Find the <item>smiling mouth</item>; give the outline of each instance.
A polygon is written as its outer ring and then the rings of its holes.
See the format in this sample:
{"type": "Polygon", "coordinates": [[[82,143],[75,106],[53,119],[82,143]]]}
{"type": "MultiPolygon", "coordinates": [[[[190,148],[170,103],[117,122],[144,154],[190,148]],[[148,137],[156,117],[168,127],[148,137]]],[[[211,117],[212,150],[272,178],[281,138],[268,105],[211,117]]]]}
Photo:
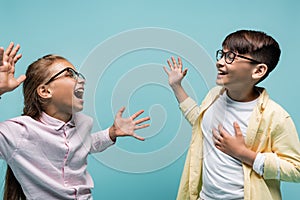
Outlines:
{"type": "Polygon", "coordinates": [[[227,73],[223,71],[218,71],[218,75],[226,75],[227,73]]]}
{"type": "Polygon", "coordinates": [[[74,91],[75,98],[76,97],[79,99],[83,99],[84,89],[81,88],[74,91]]]}

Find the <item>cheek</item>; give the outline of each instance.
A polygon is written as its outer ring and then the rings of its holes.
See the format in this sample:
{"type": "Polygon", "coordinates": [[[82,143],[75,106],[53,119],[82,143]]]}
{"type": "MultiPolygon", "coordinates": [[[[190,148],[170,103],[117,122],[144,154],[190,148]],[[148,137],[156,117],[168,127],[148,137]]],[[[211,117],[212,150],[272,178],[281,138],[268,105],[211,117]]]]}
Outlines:
{"type": "Polygon", "coordinates": [[[236,77],[235,78],[243,80],[246,79],[251,79],[252,75],[252,72],[248,69],[244,69],[242,68],[238,70],[235,70],[228,74],[232,77],[236,77]]]}
{"type": "Polygon", "coordinates": [[[57,97],[58,98],[65,101],[71,99],[72,99],[72,98],[74,91],[74,86],[73,86],[67,85],[69,86],[61,87],[55,91],[55,94],[57,97]]]}

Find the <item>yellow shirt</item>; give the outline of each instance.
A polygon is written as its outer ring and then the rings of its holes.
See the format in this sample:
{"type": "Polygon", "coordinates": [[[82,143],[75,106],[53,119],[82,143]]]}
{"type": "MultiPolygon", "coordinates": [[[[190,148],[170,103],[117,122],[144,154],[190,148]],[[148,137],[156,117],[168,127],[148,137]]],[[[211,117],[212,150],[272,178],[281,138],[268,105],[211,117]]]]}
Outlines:
{"type": "MultiPolygon", "coordinates": [[[[254,109],[249,121],[248,127],[245,140],[247,147],[256,152],[262,153],[266,156],[264,164],[264,171],[263,176],[258,175],[250,166],[243,164],[244,178],[244,200],[281,200],[280,181],[300,182],[300,145],[298,135],[296,129],[292,120],[288,113],[280,106],[270,99],[266,91],[263,90],[258,100],[258,104],[254,109]]],[[[201,128],[201,123],[205,110],[226,90],[218,86],[212,89],[205,98],[200,107],[189,97],[180,104],[180,108],[188,121],[192,126],[192,136],[191,141],[182,175],[177,197],[177,200],[197,200],[202,186],[202,168],[203,136],[201,128]]]]}

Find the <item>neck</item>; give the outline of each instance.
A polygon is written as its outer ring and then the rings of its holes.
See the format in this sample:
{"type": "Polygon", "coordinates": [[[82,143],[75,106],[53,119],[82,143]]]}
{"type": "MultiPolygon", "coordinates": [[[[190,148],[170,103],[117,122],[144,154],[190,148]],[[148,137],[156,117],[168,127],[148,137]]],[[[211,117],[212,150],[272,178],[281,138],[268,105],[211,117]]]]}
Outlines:
{"type": "Polygon", "coordinates": [[[48,115],[59,120],[64,121],[62,122],[66,122],[70,121],[70,120],[72,116],[71,114],[61,113],[57,112],[53,112],[45,111],[48,115]]]}
{"type": "Polygon", "coordinates": [[[255,87],[247,89],[245,88],[244,88],[241,90],[237,90],[227,89],[227,95],[232,99],[236,101],[243,102],[247,102],[257,99],[260,94],[260,93],[256,87],[255,87]]]}

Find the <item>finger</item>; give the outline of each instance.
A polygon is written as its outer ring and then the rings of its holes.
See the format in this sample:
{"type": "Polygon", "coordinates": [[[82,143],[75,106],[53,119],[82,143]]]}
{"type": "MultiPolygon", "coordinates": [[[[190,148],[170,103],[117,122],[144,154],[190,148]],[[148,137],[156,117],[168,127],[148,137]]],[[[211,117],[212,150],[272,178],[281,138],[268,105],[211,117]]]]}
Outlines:
{"type": "Polygon", "coordinates": [[[221,137],[219,133],[218,133],[216,129],[213,129],[212,131],[213,133],[213,137],[216,141],[220,140],[220,136],[221,137]]]}
{"type": "Polygon", "coordinates": [[[237,122],[234,122],[233,126],[234,126],[236,136],[241,136],[242,134],[240,127],[237,122]]]}
{"type": "Polygon", "coordinates": [[[4,48],[2,47],[0,47],[0,66],[4,65],[3,64],[4,48]]]}
{"type": "Polygon", "coordinates": [[[20,76],[16,79],[19,84],[21,84],[23,82],[25,82],[23,81],[27,78],[26,77],[25,75],[22,75],[20,76]]]}
{"type": "Polygon", "coordinates": [[[224,129],[222,125],[220,123],[218,126],[219,133],[221,137],[224,137],[227,133],[224,129]]]}
{"type": "Polygon", "coordinates": [[[134,130],[137,130],[149,127],[151,125],[149,124],[143,124],[141,125],[135,126],[134,130]]]}
{"type": "Polygon", "coordinates": [[[11,41],[7,48],[5,52],[6,55],[9,55],[11,52],[14,46],[14,43],[12,42],[11,41]]]}
{"type": "Polygon", "coordinates": [[[135,124],[139,124],[146,121],[150,120],[150,117],[144,117],[146,118],[142,118],[140,119],[135,121],[135,124]]]}
{"type": "Polygon", "coordinates": [[[183,76],[186,76],[188,69],[186,69],[188,68],[184,69],[183,74],[183,76]]]}
{"type": "Polygon", "coordinates": [[[175,58],[173,56],[171,57],[174,67],[178,66],[177,65],[175,58]]]}
{"type": "Polygon", "coordinates": [[[178,57],[178,65],[181,69],[182,67],[182,61],[180,57],[178,57]]]}
{"type": "Polygon", "coordinates": [[[171,70],[175,69],[174,68],[170,61],[168,59],[167,62],[171,70]]]}
{"type": "Polygon", "coordinates": [[[15,56],[14,59],[14,63],[17,63],[20,58],[22,57],[22,54],[19,54],[15,56]]]}
{"type": "Polygon", "coordinates": [[[146,139],[138,135],[135,134],[135,133],[131,136],[134,137],[136,139],[141,140],[139,141],[144,141],[146,139]]]}
{"type": "Polygon", "coordinates": [[[169,73],[170,73],[168,69],[164,66],[163,68],[167,75],[169,75],[169,73]]]}
{"type": "Polygon", "coordinates": [[[16,48],[11,49],[13,50],[11,51],[9,57],[10,55],[13,59],[15,57],[20,48],[20,45],[18,44],[14,47],[16,48]]]}
{"type": "Polygon", "coordinates": [[[216,146],[220,146],[221,145],[221,141],[219,140],[215,137],[212,138],[214,143],[216,146]]]}
{"type": "Polygon", "coordinates": [[[121,107],[117,113],[117,115],[116,116],[120,118],[121,118],[123,113],[125,109],[124,105],[123,107],[121,107]]]}
{"type": "Polygon", "coordinates": [[[144,111],[145,110],[141,110],[133,114],[130,118],[133,120],[143,113],[144,111]]]}

